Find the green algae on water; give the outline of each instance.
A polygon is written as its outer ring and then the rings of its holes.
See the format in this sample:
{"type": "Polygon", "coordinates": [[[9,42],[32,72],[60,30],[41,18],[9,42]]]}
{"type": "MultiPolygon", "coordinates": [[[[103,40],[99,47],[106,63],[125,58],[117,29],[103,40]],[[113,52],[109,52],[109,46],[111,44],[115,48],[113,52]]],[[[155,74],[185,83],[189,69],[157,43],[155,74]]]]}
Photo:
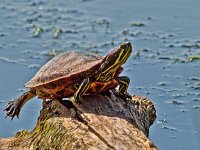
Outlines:
{"type": "Polygon", "coordinates": [[[190,56],[186,59],[190,62],[192,62],[196,60],[200,60],[200,56],[190,56]]]}
{"type": "Polygon", "coordinates": [[[37,27],[34,29],[33,36],[35,37],[39,37],[41,33],[43,30],[41,27],[37,27]]]}
{"type": "Polygon", "coordinates": [[[53,38],[57,39],[58,37],[59,39],[60,34],[63,32],[61,28],[56,28],[53,32],[53,38]]]}

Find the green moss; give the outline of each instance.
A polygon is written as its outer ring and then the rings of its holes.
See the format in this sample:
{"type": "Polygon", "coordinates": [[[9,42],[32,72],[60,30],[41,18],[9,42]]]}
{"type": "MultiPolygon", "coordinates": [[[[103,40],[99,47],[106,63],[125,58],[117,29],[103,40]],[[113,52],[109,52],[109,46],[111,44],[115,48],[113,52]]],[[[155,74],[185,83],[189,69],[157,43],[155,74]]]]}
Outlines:
{"type": "Polygon", "coordinates": [[[38,120],[36,127],[30,133],[28,130],[24,130],[20,132],[17,133],[15,137],[19,140],[19,144],[26,147],[33,147],[33,149],[46,149],[50,150],[59,149],[64,149],[68,150],[75,149],[89,149],[89,148],[98,144],[96,141],[90,140],[87,141],[80,137],[85,137],[86,133],[89,130],[81,125],[82,123],[78,121],[78,120],[73,123],[68,123],[70,124],[63,123],[63,119],[57,117],[52,114],[51,116],[49,112],[47,111],[51,112],[49,109],[51,108],[46,108],[48,109],[43,109],[42,114],[38,120]],[[52,115],[54,116],[53,118],[52,115]]]}
{"type": "Polygon", "coordinates": [[[197,60],[200,60],[200,56],[189,56],[188,59],[189,63],[190,62],[197,60]]]}
{"type": "MultiPolygon", "coordinates": [[[[34,136],[31,138],[36,140],[34,140],[34,149],[37,149],[39,147],[43,149],[49,149],[49,147],[56,149],[61,149],[62,141],[63,140],[59,140],[63,138],[65,134],[61,131],[65,131],[65,129],[61,124],[57,123],[55,124],[53,123],[55,119],[54,118],[52,119],[46,120],[42,122],[41,121],[33,131],[30,136],[34,136]]],[[[57,119],[56,121],[58,121],[57,119]]]]}
{"type": "Polygon", "coordinates": [[[17,138],[21,137],[25,137],[30,133],[29,130],[25,129],[25,130],[20,131],[15,134],[16,139],[17,138]]]}

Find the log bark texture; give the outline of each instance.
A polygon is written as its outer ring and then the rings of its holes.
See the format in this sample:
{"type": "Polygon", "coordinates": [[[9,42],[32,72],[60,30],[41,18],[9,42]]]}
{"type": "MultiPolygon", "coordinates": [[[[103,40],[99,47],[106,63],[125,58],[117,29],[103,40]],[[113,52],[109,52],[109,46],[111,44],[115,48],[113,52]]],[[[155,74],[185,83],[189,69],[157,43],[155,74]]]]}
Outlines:
{"type": "Polygon", "coordinates": [[[132,100],[126,101],[112,94],[109,96],[104,96],[100,95],[92,96],[85,96],[84,101],[78,108],[74,108],[69,101],[62,101],[54,100],[46,102],[43,102],[43,106],[35,128],[31,131],[25,130],[16,133],[15,137],[9,138],[4,138],[0,139],[0,150],[18,149],[23,150],[30,149],[43,150],[47,149],[58,150],[88,150],[86,149],[95,150],[97,149],[102,150],[154,150],[158,148],[148,139],[149,129],[156,118],[156,111],[152,102],[146,98],[141,96],[132,96],[132,100]]]}

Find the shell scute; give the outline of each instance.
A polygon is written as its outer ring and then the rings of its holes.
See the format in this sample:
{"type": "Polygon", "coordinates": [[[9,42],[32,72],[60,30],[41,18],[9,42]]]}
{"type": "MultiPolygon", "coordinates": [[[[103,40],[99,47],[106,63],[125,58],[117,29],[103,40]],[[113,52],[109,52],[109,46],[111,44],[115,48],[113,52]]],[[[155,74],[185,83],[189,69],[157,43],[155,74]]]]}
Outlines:
{"type": "Polygon", "coordinates": [[[100,64],[103,59],[103,57],[98,55],[88,55],[78,52],[65,52],[55,57],[45,64],[35,75],[30,81],[25,84],[26,87],[32,88],[45,85],[53,82],[58,83],[56,82],[61,82],[57,84],[62,84],[62,82],[64,82],[69,84],[73,83],[75,79],[85,75],[86,76],[89,74],[93,73],[98,68],[100,64]]]}

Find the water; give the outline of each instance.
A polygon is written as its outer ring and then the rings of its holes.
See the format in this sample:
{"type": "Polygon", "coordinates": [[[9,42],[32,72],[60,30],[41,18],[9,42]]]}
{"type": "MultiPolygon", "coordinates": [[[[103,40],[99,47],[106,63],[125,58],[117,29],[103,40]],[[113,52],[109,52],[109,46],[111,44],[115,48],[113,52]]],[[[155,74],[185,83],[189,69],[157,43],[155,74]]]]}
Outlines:
{"type": "Polygon", "coordinates": [[[37,71],[39,68],[55,54],[67,50],[71,50],[95,52],[104,55],[111,49],[118,46],[120,42],[130,41],[134,46],[134,51],[127,63],[124,66],[124,70],[123,74],[129,76],[132,80],[128,91],[132,94],[144,95],[153,101],[157,110],[157,119],[150,130],[150,138],[161,150],[175,149],[186,150],[191,148],[194,150],[200,149],[200,121],[199,117],[200,111],[200,60],[192,60],[193,56],[200,56],[200,32],[199,28],[200,24],[200,1],[196,0],[153,0],[149,1],[141,0],[120,0],[116,1],[112,0],[82,0],[76,1],[72,0],[64,1],[59,0],[57,1],[49,0],[48,2],[40,0],[36,0],[31,2],[27,0],[11,1],[2,0],[0,6],[0,90],[0,137],[6,137],[13,136],[15,132],[26,128],[32,130],[35,124],[41,108],[41,101],[36,98],[28,102],[22,110],[20,115],[20,119],[15,119],[11,122],[9,118],[5,119],[5,113],[3,110],[8,100],[17,97],[26,90],[23,86],[37,71]],[[34,37],[37,28],[42,30],[38,37],[34,37]],[[56,29],[61,29],[63,32],[54,37],[56,29]]]}

